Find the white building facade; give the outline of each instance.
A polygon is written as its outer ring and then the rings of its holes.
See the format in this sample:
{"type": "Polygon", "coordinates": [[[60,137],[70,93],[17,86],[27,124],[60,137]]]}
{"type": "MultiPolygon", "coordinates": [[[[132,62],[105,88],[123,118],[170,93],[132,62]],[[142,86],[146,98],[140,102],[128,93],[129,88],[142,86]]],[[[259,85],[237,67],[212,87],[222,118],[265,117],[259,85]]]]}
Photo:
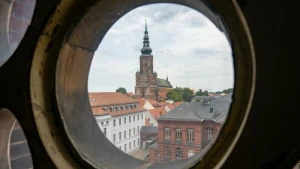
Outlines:
{"type": "Polygon", "coordinates": [[[129,154],[139,150],[140,145],[140,132],[141,128],[145,125],[145,121],[146,111],[143,107],[143,105],[139,105],[138,101],[119,93],[108,93],[104,93],[90,94],[90,101],[92,108],[93,113],[100,128],[107,138],[110,141],[118,148],[123,151],[129,154]],[[105,98],[109,98],[107,100],[105,98]],[[109,102],[106,101],[110,100],[109,102]]]}

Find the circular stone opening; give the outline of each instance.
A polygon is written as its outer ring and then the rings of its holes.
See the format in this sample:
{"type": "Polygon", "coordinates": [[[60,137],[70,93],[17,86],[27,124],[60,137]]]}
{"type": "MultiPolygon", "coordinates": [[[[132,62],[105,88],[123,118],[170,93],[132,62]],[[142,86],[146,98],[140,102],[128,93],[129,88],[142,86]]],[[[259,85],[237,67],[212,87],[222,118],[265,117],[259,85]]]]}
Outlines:
{"type": "Polygon", "coordinates": [[[0,66],[2,66],[10,57],[17,48],[22,39],[25,34],[28,27],[30,25],[34,10],[36,1],[34,0],[13,0],[11,1],[1,1],[0,4],[0,52],[0,66]]]}
{"type": "Polygon", "coordinates": [[[199,153],[215,141],[225,121],[229,111],[233,89],[233,72],[232,51],[224,33],[202,14],[191,8],[177,4],[159,3],[138,7],[124,15],[109,29],[94,55],[89,74],[89,101],[94,115],[99,127],[108,140],[117,148],[134,157],[152,163],[168,163],[191,158],[199,153]]]}
{"type": "MultiPolygon", "coordinates": [[[[105,2],[101,1],[91,7],[74,28],[68,32],[66,39],[60,50],[59,58],[57,62],[55,80],[55,98],[53,103],[57,105],[57,114],[56,123],[62,124],[64,138],[68,143],[68,148],[80,163],[82,165],[97,168],[184,168],[195,166],[202,168],[212,168],[217,165],[221,165],[230,152],[243,128],[251,102],[254,86],[254,62],[252,45],[245,24],[236,4],[232,4],[232,2],[215,2],[205,3],[197,1],[185,1],[179,2],[170,0],[165,2],[176,3],[190,7],[201,12],[211,20],[218,27],[224,31],[230,42],[234,53],[235,83],[235,88],[233,96],[233,101],[228,118],[215,144],[205,156],[201,153],[187,160],[172,163],[172,166],[163,164],[150,164],[127,155],[111,144],[100,130],[93,116],[88,98],[87,83],[90,65],[95,51],[106,33],[113,23],[126,13],[135,8],[149,3],[144,1],[128,1],[127,3],[105,2]]],[[[37,125],[40,131],[47,131],[42,134],[51,136],[51,127],[46,124],[38,122],[37,125]]],[[[46,84],[38,82],[36,83],[32,78],[32,93],[45,87],[46,84]]],[[[46,55],[41,51],[36,51],[35,56],[40,58],[36,60],[36,65],[40,65],[41,60],[46,59],[39,57],[46,55]]],[[[35,111],[35,115],[43,113],[53,117],[53,112],[48,110],[44,112],[35,111]]],[[[57,166],[61,166],[61,161],[68,159],[53,159],[57,166]]],[[[52,139],[47,139],[47,145],[54,143],[52,139]]],[[[39,100],[40,105],[44,105],[44,100],[39,100]]],[[[52,80],[50,76],[44,78],[52,80]]],[[[151,3],[162,2],[158,0],[151,3]]],[[[39,71],[32,71],[33,74],[39,71]]],[[[37,75],[31,77],[34,78],[39,76],[37,75]]],[[[40,42],[42,46],[46,45],[40,42]]],[[[43,99],[44,97],[36,96],[43,99]]]]}

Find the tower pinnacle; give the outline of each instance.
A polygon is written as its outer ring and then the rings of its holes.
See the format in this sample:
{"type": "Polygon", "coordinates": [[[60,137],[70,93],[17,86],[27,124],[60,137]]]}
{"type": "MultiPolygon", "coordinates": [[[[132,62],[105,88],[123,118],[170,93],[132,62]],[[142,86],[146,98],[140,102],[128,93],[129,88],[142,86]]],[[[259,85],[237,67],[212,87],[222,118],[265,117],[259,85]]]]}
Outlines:
{"type": "Polygon", "coordinates": [[[152,49],[150,47],[149,36],[148,38],[147,23],[145,19],[145,28],[143,42],[143,48],[141,50],[142,55],[151,55],[152,49]]]}

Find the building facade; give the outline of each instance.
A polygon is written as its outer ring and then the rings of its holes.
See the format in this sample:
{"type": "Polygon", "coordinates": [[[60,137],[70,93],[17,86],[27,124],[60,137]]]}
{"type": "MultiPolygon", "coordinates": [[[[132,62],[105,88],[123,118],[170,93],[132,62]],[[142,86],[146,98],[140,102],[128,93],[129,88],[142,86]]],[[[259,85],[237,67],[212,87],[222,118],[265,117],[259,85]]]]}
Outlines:
{"type": "Polygon", "coordinates": [[[136,99],[145,98],[149,100],[156,100],[162,99],[164,98],[159,95],[160,92],[167,92],[167,89],[173,88],[172,87],[171,83],[168,81],[168,77],[166,80],[157,78],[157,74],[154,70],[153,59],[152,50],[150,47],[150,43],[148,35],[147,26],[147,24],[145,24],[145,28],[143,42],[143,46],[141,50],[140,61],[140,70],[136,72],[135,76],[136,78],[135,94],[131,96],[136,99]]]}
{"type": "Polygon", "coordinates": [[[140,132],[141,128],[145,125],[145,113],[146,111],[143,107],[143,105],[140,105],[138,101],[117,92],[101,92],[99,93],[89,93],[89,97],[92,110],[98,124],[103,133],[106,135],[107,139],[113,143],[117,147],[121,150],[127,153],[131,153],[139,149],[140,145],[140,132]]]}
{"type": "Polygon", "coordinates": [[[193,156],[198,153],[213,140],[217,137],[222,125],[226,119],[231,102],[231,94],[230,94],[216,100],[200,102],[187,102],[183,103],[177,107],[163,115],[158,119],[158,140],[157,144],[152,145],[149,150],[149,160],[152,162],[166,162],[175,161],[179,160],[186,159],[193,156]]]}

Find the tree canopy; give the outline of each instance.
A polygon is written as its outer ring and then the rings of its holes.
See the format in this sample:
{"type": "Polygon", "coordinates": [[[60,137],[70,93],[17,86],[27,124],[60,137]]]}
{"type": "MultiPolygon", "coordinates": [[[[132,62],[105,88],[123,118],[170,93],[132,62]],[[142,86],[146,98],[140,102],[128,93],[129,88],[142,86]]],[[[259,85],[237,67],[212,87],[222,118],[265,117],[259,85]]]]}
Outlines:
{"type": "Polygon", "coordinates": [[[124,87],[120,87],[115,91],[118,92],[119,92],[123,94],[127,94],[127,92],[125,88],[124,87]]]}
{"type": "Polygon", "coordinates": [[[190,89],[186,87],[185,88],[177,87],[167,92],[167,97],[175,102],[181,101],[190,102],[191,100],[194,96],[193,91],[190,89]]]}
{"type": "Polygon", "coordinates": [[[208,96],[208,91],[207,90],[203,91],[201,90],[203,89],[199,89],[195,94],[197,96],[208,96]]]}
{"type": "Polygon", "coordinates": [[[226,93],[227,94],[233,92],[233,88],[229,88],[224,90],[223,89],[222,93],[226,93]]]}

